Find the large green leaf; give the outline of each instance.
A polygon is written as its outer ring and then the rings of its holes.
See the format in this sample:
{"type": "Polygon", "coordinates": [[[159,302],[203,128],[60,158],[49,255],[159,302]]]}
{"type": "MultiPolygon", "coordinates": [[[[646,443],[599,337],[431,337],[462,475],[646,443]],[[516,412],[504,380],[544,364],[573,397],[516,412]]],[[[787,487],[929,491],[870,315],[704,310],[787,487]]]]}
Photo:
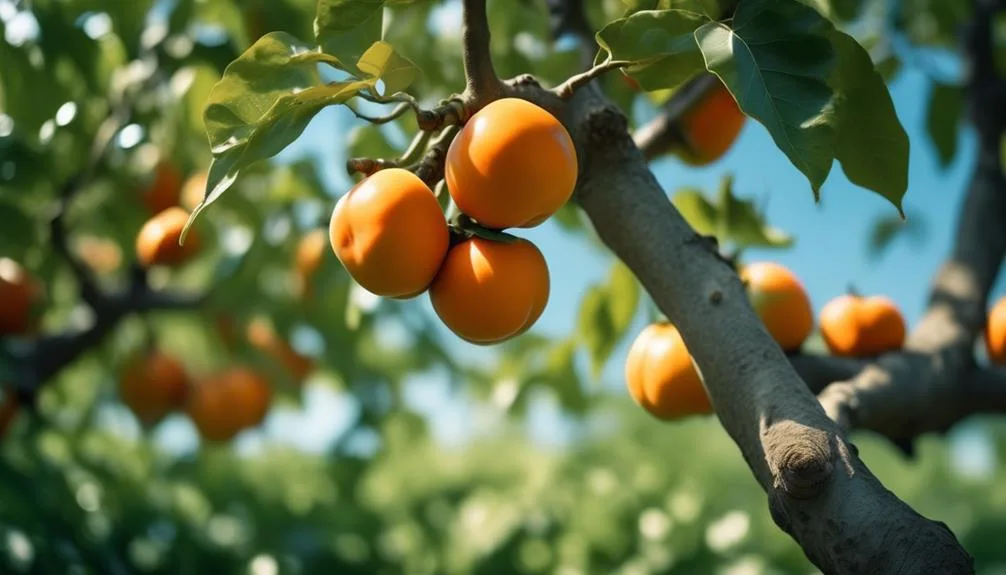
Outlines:
{"type": "Polygon", "coordinates": [[[357,63],[357,67],[361,73],[376,80],[380,79],[384,84],[384,95],[389,95],[405,90],[414,80],[418,70],[412,62],[397,53],[391,45],[382,41],[377,41],[360,57],[357,63]]]}
{"type": "Polygon", "coordinates": [[[632,61],[632,65],[625,68],[625,72],[637,80],[643,90],[648,91],[673,88],[702,70],[703,60],[695,40],[694,31],[704,24],[709,23],[709,19],[699,12],[674,9],[670,10],[641,11],[608,24],[595,35],[601,50],[615,60],[632,61]]]}
{"type": "Polygon", "coordinates": [[[332,57],[306,45],[288,34],[278,32],[265,35],[240,57],[228,66],[223,76],[210,93],[204,119],[214,157],[210,166],[205,199],[193,213],[190,221],[194,221],[200,211],[215,200],[231,186],[243,168],[277,154],[300,135],[317,112],[327,106],[345,102],[361,90],[373,86],[374,80],[363,80],[322,83],[316,67],[318,63],[333,63],[332,57]]]}
{"type": "Polygon", "coordinates": [[[933,82],[928,103],[926,125],[928,134],[936,150],[938,161],[941,167],[947,167],[956,156],[959,132],[964,108],[963,94],[960,87],[937,82],[933,82]]]}
{"type": "Polygon", "coordinates": [[[897,116],[892,99],[880,74],[876,71],[868,53],[851,36],[836,30],[830,34],[833,46],[839,57],[839,65],[832,83],[838,95],[835,107],[836,143],[835,155],[849,181],[883,195],[902,213],[902,199],[907,190],[909,151],[908,137],[897,116]]]}
{"type": "Polygon", "coordinates": [[[315,39],[323,51],[336,57],[341,63],[340,67],[352,73],[357,73],[356,63],[375,42],[381,40],[385,0],[319,0],[314,25],[315,39]]]}
{"type": "Polygon", "coordinates": [[[819,13],[795,0],[748,0],[740,4],[731,23],[711,22],[700,27],[695,34],[708,69],[720,77],[734,95],[744,113],[756,119],[766,127],[778,147],[809,180],[816,197],[829,172],[834,156],[834,132],[829,124],[833,92],[828,81],[835,64],[835,53],[826,35],[831,25],[819,13]]]}
{"type": "Polygon", "coordinates": [[[703,14],[709,18],[715,20],[725,17],[726,5],[730,4],[732,0],[623,0],[626,16],[642,11],[653,10],[667,10],[671,9],[688,11],[703,14]]]}

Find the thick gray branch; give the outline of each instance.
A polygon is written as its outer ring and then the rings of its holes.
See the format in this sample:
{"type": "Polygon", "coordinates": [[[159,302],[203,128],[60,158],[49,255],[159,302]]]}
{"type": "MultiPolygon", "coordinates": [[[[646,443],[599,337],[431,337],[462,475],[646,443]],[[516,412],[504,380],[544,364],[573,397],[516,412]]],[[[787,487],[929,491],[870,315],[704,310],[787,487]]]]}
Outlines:
{"type": "Polygon", "coordinates": [[[999,137],[1006,129],[1006,114],[1003,110],[1004,83],[991,67],[991,24],[996,7],[992,1],[976,1],[976,14],[966,42],[971,72],[968,89],[972,118],[977,127],[979,147],[975,170],[960,213],[952,252],[933,280],[927,312],[907,339],[904,352],[884,357],[854,378],[828,387],[819,397],[830,416],[847,428],[870,429],[896,441],[911,439],[926,432],[943,431],[970,413],[989,410],[1000,404],[976,405],[975,398],[987,395],[987,378],[977,373],[973,353],[975,341],[980,336],[987,312],[987,298],[1006,253],[1006,183],[1000,163],[999,137]]]}
{"type": "Polygon", "coordinates": [[[577,92],[567,107],[558,109],[579,147],[581,172],[576,196],[605,244],[630,267],[664,313],[678,327],[698,365],[720,421],[741,450],[746,461],[766,493],[776,522],[796,539],[813,562],[827,573],[971,573],[972,562],[945,525],[923,518],[885,489],[864,465],[835,422],[829,418],[753,312],[736,273],[715,255],[670,203],[626,130],[628,121],[592,85],[577,92]]]}

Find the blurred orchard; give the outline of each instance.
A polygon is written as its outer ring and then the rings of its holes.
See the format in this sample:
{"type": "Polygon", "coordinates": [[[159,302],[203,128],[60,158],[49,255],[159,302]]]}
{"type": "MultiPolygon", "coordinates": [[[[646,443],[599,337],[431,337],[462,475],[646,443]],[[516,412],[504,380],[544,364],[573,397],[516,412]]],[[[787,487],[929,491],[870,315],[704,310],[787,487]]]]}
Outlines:
{"type": "MultiPolygon", "coordinates": [[[[266,33],[282,31],[302,40],[314,39],[316,0],[0,0],[0,316],[4,403],[0,410],[0,569],[3,573],[500,574],[674,573],[747,575],[819,573],[770,516],[765,495],[715,415],[701,414],[663,422],[638,405],[622,376],[626,348],[660,313],[627,268],[612,256],[571,202],[544,224],[576,243],[579,254],[543,251],[545,259],[595,257],[611,269],[604,281],[569,292],[552,287],[549,302],[577,300],[576,329],[560,335],[537,327],[491,346],[465,343],[439,319],[425,294],[413,299],[382,298],[363,290],[333,253],[328,232],[333,206],[358,179],[345,175],[346,160],[402,155],[418,125],[413,113],[377,125],[343,112],[377,116],[388,108],[357,98],[345,104],[338,129],[324,130],[335,155],[301,153],[310,145],[246,166],[230,189],[194,220],[183,246],[174,241],[204,198],[212,155],[203,116],[210,94],[228,66],[266,33]],[[436,425],[460,416],[477,422],[465,437],[435,432],[436,425]]],[[[1006,423],[979,419],[996,447],[991,470],[969,475],[952,443],[930,434],[917,440],[911,458],[878,435],[855,434],[860,455],[888,488],[923,515],[947,523],[984,573],[1006,573],[1006,423]]],[[[460,2],[387,2],[383,38],[420,71],[409,89],[430,107],[464,87],[460,33],[446,34],[440,23],[460,2]]],[[[530,72],[553,87],[584,69],[577,47],[553,40],[553,20],[543,1],[489,1],[493,62],[502,78],[530,72]]],[[[736,197],[726,174],[719,189],[670,191],[677,207],[697,230],[716,236],[744,262],[744,249],[785,250],[793,239],[764,220],[748,199],[736,197]]],[[[653,110],[669,97],[613,70],[603,80],[608,95],[625,109],[653,110]]],[[[630,2],[586,2],[594,27],[621,17],[630,2]]],[[[796,346],[823,354],[828,350],[816,324],[812,335],[796,334],[796,346]]],[[[669,162],[711,163],[730,146],[731,135],[711,159],[681,153],[669,162]]],[[[950,6],[908,1],[917,14],[950,6]]],[[[950,29],[956,15],[934,12],[933,21],[950,29]]]]}

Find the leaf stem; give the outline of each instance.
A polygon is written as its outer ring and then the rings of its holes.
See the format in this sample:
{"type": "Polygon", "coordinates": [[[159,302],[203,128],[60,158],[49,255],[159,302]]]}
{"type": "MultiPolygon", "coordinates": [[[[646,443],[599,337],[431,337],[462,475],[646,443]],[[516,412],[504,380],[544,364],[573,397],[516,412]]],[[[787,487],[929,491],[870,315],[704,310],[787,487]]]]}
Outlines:
{"type": "Polygon", "coordinates": [[[630,65],[633,62],[621,60],[607,60],[579,74],[572,76],[555,89],[554,92],[558,97],[564,100],[569,99],[580,88],[586,85],[598,77],[611,70],[623,68],[630,65]]]}

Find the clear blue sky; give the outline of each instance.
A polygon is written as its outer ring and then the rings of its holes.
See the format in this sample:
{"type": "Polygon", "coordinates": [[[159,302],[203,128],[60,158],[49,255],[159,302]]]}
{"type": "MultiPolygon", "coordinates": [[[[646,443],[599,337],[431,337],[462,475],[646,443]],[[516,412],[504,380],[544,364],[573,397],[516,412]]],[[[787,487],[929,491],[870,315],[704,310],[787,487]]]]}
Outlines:
{"type": "MultiPolygon", "coordinates": [[[[910,324],[916,322],[924,308],[930,279],[949,250],[955,220],[974,158],[974,142],[970,130],[962,131],[957,159],[947,170],[940,170],[924,127],[930,82],[919,72],[907,68],[890,87],[897,111],[911,139],[909,190],[905,202],[907,214],[924,221],[927,233],[921,246],[899,237],[879,259],[867,258],[867,238],[875,217],[893,214],[895,209],[881,197],[848,183],[837,163],[822,191],[822,201],[816,205],[807,181],[775,146],[764,127],[750,120],[733,148],[722,160],[705,169],[690,169],[671,158],[655,162],[652,168],[668,193],[682,186],[696,186],[712,192],[724,172],[733,172],[737,193],[766,205],[769,222],[797,237],[796,246],[784,251],[750,252],[748,259],[770,258],[792,268],[806,284],[816,311],[853,282],[862,293],[884,293],[899,302],[910,324]]],[[[581,240],[548,223],[522,234],[538,244],[548,260],[553,283],[551,299],[535,330],[562,337],[574,330],[580,298],[587,288],[604,277],[612,260],[606,252],[588,247],[581,240]]],[[[275,409],[265,427],[265,436],[313,450],[324,449],[353,413],[353,406],[321,385],[310,387],[305,413],[275,409]]],[[[298,142],[282,154],[285,159],[311,155],[323,163],[329,190],[340,195],[351,184],[344,171],[340,136],[353,125],[352,115],[338,106],[319,115],[298,142]]],[[[442,377],[425,376],[416,379],[408,399],[423,412],[435,414],[434,431],[449,444],[472,434],[483,420],[450,398],[442,377]]],[[[555,417],[555,409],[546,400],[533,410],[532,432],[544,441],[561,441],[569,437],[570,428],[555,417]]],[[[617,393],[623,393],[622,366],[629,342],[644,325],[641,313],[631,334],[613,355],[604,374],[605,386],[617,393]]],[[[163,426],[159,434],[167,443],[181,449],[194,447],[195,436],[188,422],[179,417],[163,426]]],[[[246,432],[238,441],[241,449],[251,449],[263,439],[261,431],[246,432]]],[[[484,355],[486,350],[457,340],[455,348],[461,356],[484,355]]],[[[433,313],[427,298],[417,298],[414,303],[433,313]]],[[[123,417],[109,414],[118,424],[130,427],[123,417]]],[[[1003,294],[1006,287],[1000,277],[995,294],[1003,294]]]]}

